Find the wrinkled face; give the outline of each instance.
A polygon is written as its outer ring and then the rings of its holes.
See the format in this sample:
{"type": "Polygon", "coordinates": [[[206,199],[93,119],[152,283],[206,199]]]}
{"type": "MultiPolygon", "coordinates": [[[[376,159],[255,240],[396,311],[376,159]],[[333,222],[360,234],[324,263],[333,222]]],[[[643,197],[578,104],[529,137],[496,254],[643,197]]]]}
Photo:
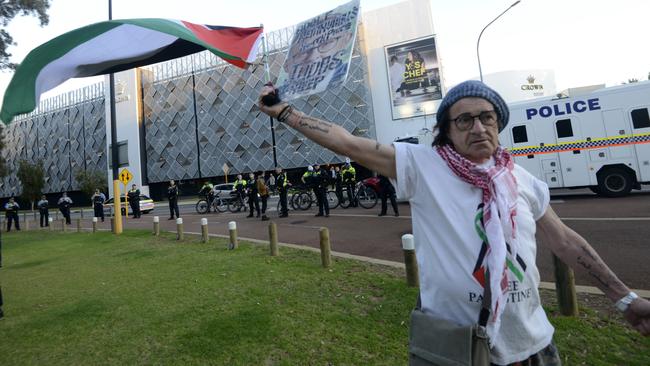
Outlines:
{"type": "MultiPolygon", "coordinates": [[[[467,130],[463,131],[459,129],[454,121],[450,121],[449,132],[449,137],[455,150],[461,155],[471,161],[478,164],[486,162],[495,152],[498,146],[498,122],[492,126],[485,126],[476,117],[472,126],[467,130]]],[[[455,119],[460,116],[467,113],[473,116],[477,116],[482,112],[495,110],[494,106],[486,100],[481,98],[470,97],[461,99],[454,104],[449,108],[448,117],[451,120],[455,119]]]]}

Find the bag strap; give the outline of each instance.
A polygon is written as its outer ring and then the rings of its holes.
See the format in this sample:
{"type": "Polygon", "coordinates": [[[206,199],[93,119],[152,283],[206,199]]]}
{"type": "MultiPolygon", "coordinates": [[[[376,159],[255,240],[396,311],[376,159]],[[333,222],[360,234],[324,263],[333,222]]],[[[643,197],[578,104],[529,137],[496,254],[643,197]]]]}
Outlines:
{"type": "MultiPolygon", "coordinates": [[[[489,285],[490,283],[490,275],[489,270],[486,270],[485,277],[485,283],[481,307],[479,314],[478,323],[481,327],[486,327],[488,321],[490,316],[491,310],[490,308],[491,304],[491,290],[489,285]]],[[[421,295],[419,292],[416,305],[416,310],[421,310],[421,295]]]]}

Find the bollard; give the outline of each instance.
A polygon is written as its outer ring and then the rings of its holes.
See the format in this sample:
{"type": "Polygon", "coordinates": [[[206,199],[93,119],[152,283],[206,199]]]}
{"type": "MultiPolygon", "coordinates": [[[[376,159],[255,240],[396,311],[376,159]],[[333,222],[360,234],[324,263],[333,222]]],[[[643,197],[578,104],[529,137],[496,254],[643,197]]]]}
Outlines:
{"type": "Polygon", "coordinates": [[[331,251],[329,231],[326,227],[321,227],[319,231],[320,239],[321,260],[323,268],[329,268],[331,265],[331,251]]]}
{"type": "Polygon", "coordinates": [[[81,226],[81,219],[79,218],[76,219],[77,232],[80,233],[82,231],[81,228],[82,224],[81,226]]]}
{"type": "Polygon", "coordinates": [[[153,219],[153,233],[155,236],[159,236],[160,235],[160,231],[159,216],[154,216],[153,219]]]}
{"type": "Polygon", "coordinates": [[[114,233],[115,218],[113,217],[110,218],[110,222],[111,232],[113,232],[114,233]]]}
{"type": "Polygon", "coordinates": [[[63,232],[67,232],[67,228],[66,224],[65,219],[61,219],[61,227],[63,232]]]}
{"type": "Polygon", "coordinates": [[[92,231],[94,234],[97,230],[98,217],[97,219],[97,217],[93,217],[92,222],[92,231]]]}
{"type": "Polygon", "coordinates": [[[403,249],[407,283],[408,287],[419,287],[419,279],[417,261],[414,245],[414,236],[411,234],[406,234],[402,236],[402,245],[403,249]]]}
{"type": "Polygon", "coordinates": [[[269,223],[269,235],[270,251],[270,255],[273,256],[278,256],[278,247],[277,230],[277,226],[274,222],[270,222],[272,223],[269,223]]]}
{"type": "Polygon", "coordinates": [[[561,314],[565,316],[578,316],[578,309],[573,270],[560,260],[557,256],[553,255],[553,260],[556,283],[556,291],[559,309],[561,314]]]}
{"type": "Polygon", "coordinates": [[[176,219],[177,233],[177,240],[183,240],[184,236],[183,229],[183,220],[182,218],[178,218],[176,219]]]}
{"type": "Polygon", "coordinates": [[[230,239],[229,246],[228,244],[228,249],[232,250],[237,248],[238,246],[237,230],[237,226],[235,221],[232,221],[228,223],[228,224],[230,239]]]}
{"type": "Polygon", "coordinates": [[[202,218],[201,220],[202,238],[202,242],[204,243],[208,243],[209,239],[208,226],[208,222],[207,218],[202,218]]]}
{"type": "Polygon", "coordinates": [[[53,231],[54,230],[53,225],[53,219],[50,217],[48,217],[48,226],[50,231],[53,231]]]}

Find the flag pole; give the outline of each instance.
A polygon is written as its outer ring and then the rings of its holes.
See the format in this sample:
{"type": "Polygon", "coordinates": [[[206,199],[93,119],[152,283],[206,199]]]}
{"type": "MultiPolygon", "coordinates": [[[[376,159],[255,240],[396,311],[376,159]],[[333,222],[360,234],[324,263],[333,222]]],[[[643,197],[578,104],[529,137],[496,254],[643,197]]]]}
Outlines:
{"type": "MultiPolygon", "coordinates": [[[[263,60],[265,71],[266,80],[264,81],[269,84],[271,81],[270,69],[268,59],[268,49],[267,44],[266,31],[263,35],[263,40],[262,44],[263,50],[263,60]]],[[[278,167],[277,161],[276,146],[274,119],[270,116],[270,121],[272,141],[272,147],[274,168],[278,167]]],[[[260,27],[263,28],[263,24],[261,24],[260,27]]]]}
{"type": "MultiPolygon", "coordinates": [[[[121,201],[120,196],[120,181],[118,180],[119,158],[117,142],[117,135],[115,99],[114,78],[114,74],[110,72],[109,79],[110,113],[111,143],[112,172],[113,182],[114,216],[115,220],[114,230],[114,234],[122,234],[122,229],[121,201]]],[[[112,20],[112,1],[108,0],[108,16],[109,20],[112,20]]]]}

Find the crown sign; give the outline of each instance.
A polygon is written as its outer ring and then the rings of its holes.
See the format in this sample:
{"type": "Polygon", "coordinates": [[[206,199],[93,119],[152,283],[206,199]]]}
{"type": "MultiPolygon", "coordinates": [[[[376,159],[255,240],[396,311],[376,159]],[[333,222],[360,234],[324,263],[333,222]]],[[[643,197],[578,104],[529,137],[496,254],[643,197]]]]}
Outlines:
{"type": "Polygon", "coordinates": [[[533,84],[535,81],[535,77],[533,75],[529,75],[527,78],[527,80],[529,84],[533,84]]]}

